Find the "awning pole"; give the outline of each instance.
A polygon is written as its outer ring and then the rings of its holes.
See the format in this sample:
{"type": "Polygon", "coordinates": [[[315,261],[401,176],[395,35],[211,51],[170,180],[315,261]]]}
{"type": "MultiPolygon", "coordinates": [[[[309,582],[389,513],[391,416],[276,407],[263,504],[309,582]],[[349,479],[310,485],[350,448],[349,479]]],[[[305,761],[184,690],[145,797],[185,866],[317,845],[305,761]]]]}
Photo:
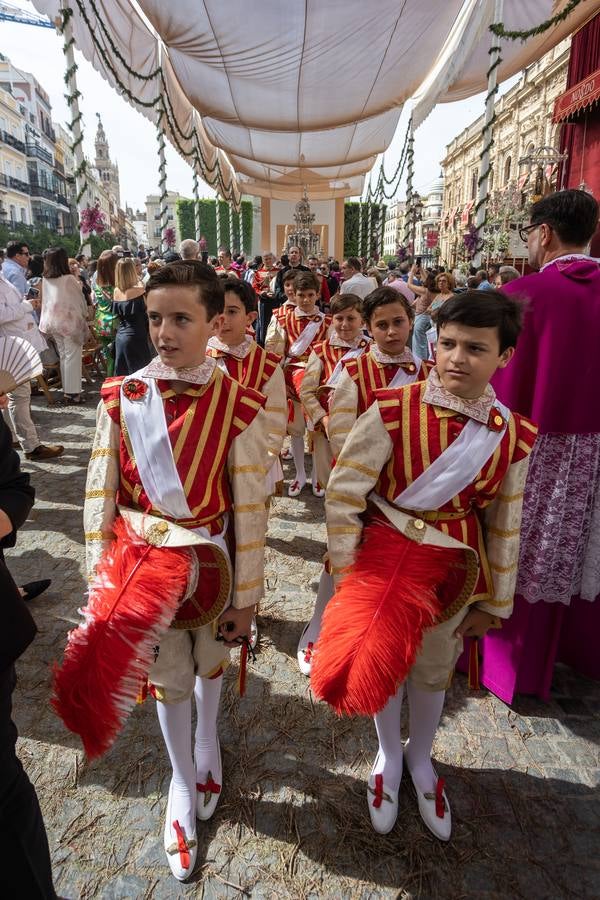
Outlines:
{"type": "Polygon", "coordinates": [[[220,249],[222,245],[221,238],[221,232],[220,209],[220,201],[218,193],[215,198],[216,220],[216,240],[217,246],[216,250],[218,255],[220,249]]]}
{"type": "Polygon", "coordinates": [[[194,209],[194,222],[195,238],[198,242],[200,239],[200,205],[198,181],[198,175],[194,164],[193,177],[193,187],[194,209]]]}
{"type": "MultiPolygon", "coordinates": [[[[413,210],[413,199],[414,157],[414,131],[411,118],[409,125],[409,134],[407,154],[407,173],[406,196],[405,219],[404,240],[404,244],[408,251],[411,237],[413,210]]],[[[414,245],[413,247],[413,255],[414,253],[414,245]]]]}
{"type": "MultiPolygon", "coordinates": [[[[86,172],[86,164],[83,149],[82,115],[79,106],[78,99],[81,95],[78,89],[76,75],[77,67],[74,56],[74,41],[72,23],[72,11],[69,5],[69,0],[61,0],[61,12],[62,20],[59,30],[64,38],[63,50],[67,69],[66,73],[67,99],[71,114],[70,130],[72,135],[71,149],[74,155],[75,167],[75,183],[76,197],[75,204],[78,217],[81,221],[81,211],[87,204],[88,183],[86,172]]],[[[80,243],[82,248],[90,236],[80,230],[80,243]]]]}
{"type": "Polygon", "coordinates": [[[233,210],[231,200],[228,204],[229,228],[229,250],[231,254],[233,254],[235,237],[234,236],[234,225],[233,210]]]}
{"type": "MultiPolygon", "coordinates": [[[[488,71],[488,79],[482,147],[478,184],[478,198],[475,213],[475,224],[478,232],[479,246],[473,257],[473,266],[480,269],[482,257],[481,248],[483,242],[483,231],[486,220],[488,187],[490,170],[490,151],[493,144],[493,129],[495,96],[497,92],[497,74],[500,61],[500,39],[490,31],[492,36],[489,54],[490,58],[490,65],[488,71]]],[[[503,0],[495,0],[494,7],[494,24],[502,24],[503,12],[503,0]]]]}

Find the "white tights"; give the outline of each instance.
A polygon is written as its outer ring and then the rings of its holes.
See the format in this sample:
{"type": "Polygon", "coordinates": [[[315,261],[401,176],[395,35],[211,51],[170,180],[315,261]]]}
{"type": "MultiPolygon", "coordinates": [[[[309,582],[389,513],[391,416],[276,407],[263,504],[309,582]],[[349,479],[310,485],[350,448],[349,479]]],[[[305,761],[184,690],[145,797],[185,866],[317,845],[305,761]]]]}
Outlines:
{"type": "Polygon", "coordinates": [[[334,588],[332,576],[323,568],[320,578],[313,615],[302,640],[304,646],[308,645],[309,642],[316,643],[320,632],[322,616],[326,607],[334,592],[334,588]]]}
{"type": "Polygon", "coordinates": [[[292,436],[290,442],[290,448],[294,462],[296,473],[296,479],[301,485],[305,484],[307,479],[305,470],[304,447],[304,436],[292,436]]]}
{"type": "MultiPolygon", "coordinates": [[[[421,791],[425,793],[435,790],[436,778],[431,762],[432,745],[440,721],[445,695],[444,691],[433,692],[420,690],[408,682],[406,686],[409,706],[409,741],[404,749],[404,753],[413,779],[421,791]]],[[[400,734],[400,717],[404,688],[401,684],[396,694],[374,718],[379,744],[379,750],[372,774],[384,774],[384,782],[392,790],[397,790],[401,781],[403,762],[403,749],[400,734]]]]}
{"type": "Polygon", "coordinates": [[[223,676],[211,679],[196,677],[195,682],[195,696],[197,712],[197,723],[195,735],[195,747],[194,754],[197,779],[199,783],[206,783],[209,770],[214,778],[217,770],[218,762],[217,733],[217,721],[223,676]]]}

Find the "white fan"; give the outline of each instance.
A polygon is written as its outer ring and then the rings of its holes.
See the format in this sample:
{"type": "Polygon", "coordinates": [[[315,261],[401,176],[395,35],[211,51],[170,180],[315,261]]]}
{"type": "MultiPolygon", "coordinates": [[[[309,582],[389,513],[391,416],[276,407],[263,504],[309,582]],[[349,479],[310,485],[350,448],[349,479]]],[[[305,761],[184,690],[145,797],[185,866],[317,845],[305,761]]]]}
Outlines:
{"type": "Polygon", "coordinates": [[[0,393],[6,394],[12,391],[17,387],[35,378],[43,372],[43,366],[39,354],[27,340],[17,337],[0,337],[0,393]]]}

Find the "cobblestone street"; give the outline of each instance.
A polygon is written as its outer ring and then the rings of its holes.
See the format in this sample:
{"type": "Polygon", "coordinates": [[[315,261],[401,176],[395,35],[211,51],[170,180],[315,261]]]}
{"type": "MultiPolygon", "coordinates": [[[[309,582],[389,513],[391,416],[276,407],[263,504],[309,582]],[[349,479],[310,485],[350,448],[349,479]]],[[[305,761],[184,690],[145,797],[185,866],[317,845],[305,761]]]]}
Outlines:
{"type": "Polygon", "coordinates": [[[590,898],[600,896],[600,805],[598,801],[600,721],[600,686],[558,668],[550,704],[522,697],[512,710],[487,692],[469,692],[464,675],[458,675],[450,691],[434,749],[438,771],[446,778],[455,829],[449,845],[438,843],[421,824],[412,787],[404,777],[397,825],[388,836],[377,836],[370,827],[364,786],[377,748],[372,722],[337,720],[328,709],[314,701],[296,662],[296,643],[311,610],[324,547],[323,503],[306,490],[298,500],[279,499],[273,504],[268,537],[266,597],[259,617],[260,641],[257,662],[249,667],[247,694],[241,701],[236,692],[236,664],[227,672],[220,726],[224,763],[224,791],[214,819],[198,828],[199,852],[195,881],[181,886],[170,876],[161,843],[169,769],[152,700],[136,709],[112,751],[101,761],[87,765],[77,739],[65,729],[49,707],[50,665],[61,656],[68,630],[75,624],[84,593],[82,508],[85,474],[95,417],[95,406],[48,409],[44,401],[34,397],[34,415],[44,440],[65,443],[65,456],[51,464],[24,463],[36,488],[36,505],[7,561],[18,583],[51,576],[51,590],[31,604],[40,634],[19,663],[15,710],[21,758],[38,791],[47,826],[58,894],[68,898],[287,898],[590,898]]]}

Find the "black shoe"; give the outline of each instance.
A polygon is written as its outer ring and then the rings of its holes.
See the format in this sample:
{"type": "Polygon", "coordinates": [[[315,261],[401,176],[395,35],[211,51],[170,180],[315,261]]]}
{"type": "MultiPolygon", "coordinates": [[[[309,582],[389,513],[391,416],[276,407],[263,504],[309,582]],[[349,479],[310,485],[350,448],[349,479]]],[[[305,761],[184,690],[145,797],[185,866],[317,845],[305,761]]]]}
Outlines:
{"type": "Polygon", "coordinates": [[[43,579],[22,585],[21,589],[23,592],[23,599],[27,601],[31,600],[40,595],[51,585],[51,579],[43,579]]]}

